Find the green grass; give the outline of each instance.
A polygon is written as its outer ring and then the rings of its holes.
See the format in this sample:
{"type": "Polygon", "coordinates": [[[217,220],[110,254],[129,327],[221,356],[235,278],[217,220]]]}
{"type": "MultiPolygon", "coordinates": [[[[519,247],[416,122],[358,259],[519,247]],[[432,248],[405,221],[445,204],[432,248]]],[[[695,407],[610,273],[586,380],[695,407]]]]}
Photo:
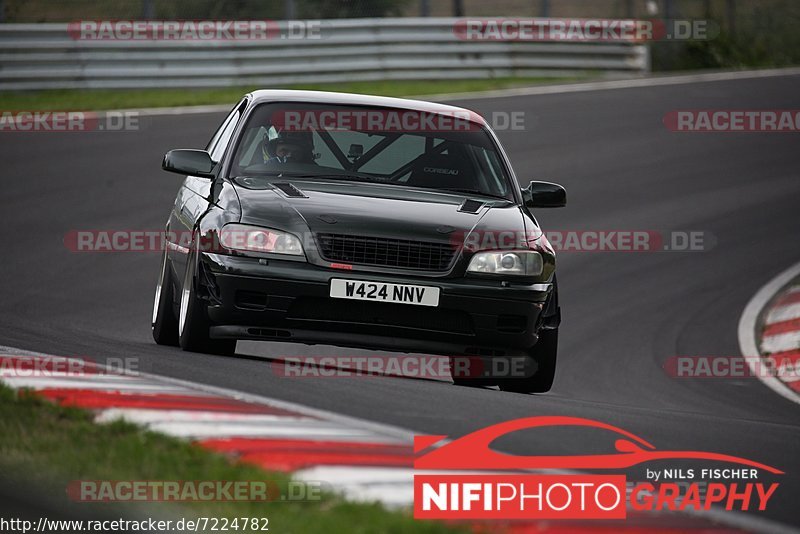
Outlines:
{"type": "MultiPolygon", "coordinates": [[[[11,92],[0,92],[0,110],[98,110],[221,104],[233,105],[244,94],[258,87],[240,87],[236,88],[202,89],[81,90],[58,90],[11,92]]],[[[399,97],[480,91],[567,81],[576,81],[584,78],[495,78],[476,80],[415,80],[308,84],[289,86],[284,88],[361,93],[399,97]]]]}
{"type": "Polygon", "coordinates": [[[155,518],[238,517],[268,517],[271,532],[371,532],[449,532],[454,528],[436,523],[415,521],[408,512],[386,510],[379,505],[350,503],[333,494],[325,494],[321,500],[309,501],[276,502],[148,503],[125,504],[79,503],[68,500],[65,495],[66,484],[72,480],[160,480],[273,481],[285,495],[289,479],[286,475],[239,463],[181,440],[150,432],[129,423],[94,424],[90,413],[78,409],[61,407],[41,399],[28,392],[18,392],[0,385],[0,483],[6,485],[14,478],[34,488],[39,499],[52,509],[64,509],[87,519],[99,519],[102,515],[132,519],[150,516],[155,518]]]}

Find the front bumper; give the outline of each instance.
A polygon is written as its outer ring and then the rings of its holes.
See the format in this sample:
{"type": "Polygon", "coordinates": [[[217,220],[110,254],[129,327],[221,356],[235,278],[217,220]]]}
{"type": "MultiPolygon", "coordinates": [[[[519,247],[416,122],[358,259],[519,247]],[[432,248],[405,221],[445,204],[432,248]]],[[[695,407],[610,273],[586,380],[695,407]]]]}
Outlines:
{"type": "Polygon", "coordinates": [[[209,317],[214,325],[211,329],[211,337],[338,345],[349,347],[452,355],[511,356],[521,354],[536,343],[542,320],[542,309],[552,288],[550,283],[524,284],[474,278],[437,279],[360,271],[350,271],[325,268],[297,261],[249,258],[203,253],[200,257],[200,283],[205,286],[209,317]],[[438,308],[331,298],[329,292],[332,278],[437,286],[441,290],[438,308]]]}

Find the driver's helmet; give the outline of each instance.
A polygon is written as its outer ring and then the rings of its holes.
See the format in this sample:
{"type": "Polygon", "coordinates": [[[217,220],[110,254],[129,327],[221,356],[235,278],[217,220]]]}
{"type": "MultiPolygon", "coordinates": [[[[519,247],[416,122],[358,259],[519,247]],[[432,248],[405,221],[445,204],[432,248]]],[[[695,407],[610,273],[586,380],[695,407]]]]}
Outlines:
{"type": "Polygon", "coordinates": [[[262,154],[265,162],[292,163],[313,163],[314,157],[314,148],[312,134],[311,132],[276,131],[274,128],[271,128],[262,146],[262,154]]]}

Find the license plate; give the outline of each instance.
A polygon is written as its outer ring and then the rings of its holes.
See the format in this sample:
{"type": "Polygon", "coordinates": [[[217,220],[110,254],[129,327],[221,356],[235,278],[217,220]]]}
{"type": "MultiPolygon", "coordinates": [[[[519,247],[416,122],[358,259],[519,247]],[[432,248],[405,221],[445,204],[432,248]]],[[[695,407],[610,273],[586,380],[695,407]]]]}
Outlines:
{"type": "Polygon", "coordinates": [[[436,287],[351,280],[331,279],[330,296],[334,298],[352,299],[427,306],[438,307],[440,290],[436,287]]]}

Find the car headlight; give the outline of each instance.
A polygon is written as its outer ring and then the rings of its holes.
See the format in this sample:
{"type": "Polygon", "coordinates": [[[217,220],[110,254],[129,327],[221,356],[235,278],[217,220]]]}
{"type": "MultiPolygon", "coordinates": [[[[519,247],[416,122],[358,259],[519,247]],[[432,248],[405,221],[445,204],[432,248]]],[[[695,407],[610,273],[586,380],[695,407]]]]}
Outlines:
{"type": "Polygon", "coordinates": [[[299,239],[294,235],[277,230],[233,223],[225,225],[220,232],[220,243],[226,248],[239,251],[244,251],[302,256],[304,254],[302,245],[299,239]]]}
{"type": "Polygon", "coordinates": [[[483,252],[477,253],[472,257],[467,271],[474,273],[527,276],[537,276],[541,274],[543,270],[543,260],[541,254],[535,251],[497,251],[495,252],[483,252]]]}

